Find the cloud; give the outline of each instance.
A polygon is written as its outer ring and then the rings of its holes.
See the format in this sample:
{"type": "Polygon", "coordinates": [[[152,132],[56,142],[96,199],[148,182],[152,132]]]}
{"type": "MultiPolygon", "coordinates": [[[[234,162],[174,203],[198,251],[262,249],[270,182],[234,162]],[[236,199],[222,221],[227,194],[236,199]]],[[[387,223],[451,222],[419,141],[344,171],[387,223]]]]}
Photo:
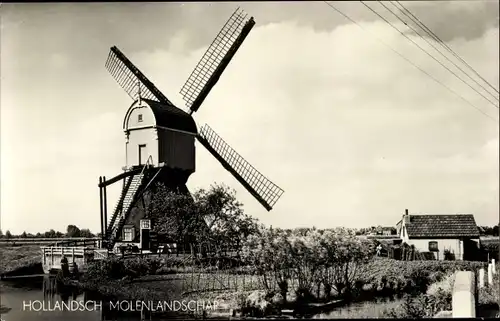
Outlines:
{"type": "MultiPolygon", "coordinates": [[[[148,50],[164,49],[168,50],[171,38],[176,36],[179,29],[185,30],[185,52],[208,46],[233,11],[239,6],[255,18],[260,26],[276,23],[296,22],[301,26],[310,27],[319,32],[330,32],[340,26],[352,23],[321,2],[302,1],[298,2],[239,2],[237,6],[234,2],[200,3],[123,3],[118,6],[112,3],[84,3],[20,4],[2,4],[2,18],[8,31],[15,26],[21,24],[30,34],[18,32],[4,32],[2,42],[14,48],[29,48],[32,52],[25,51],[24,55],[44,55],[53,50],[66,52],[71,55],[81,52],[91,52],[102,46],[107,47],[110,43],[125,48],[140,48],[148,50]],[[82,33],[86,36],[84,41],[73,35],[82,33]],[[29,37],[29,41],[22,41],[29,37]]],[[[413,12],[424,23],[446,42],[460,37],[469,40],[480,38],[488,29],[498,26],[498,2],[494,1],[409,1],[402,1],[403,5],[413,12]]],[[[359,2],[331,2],[343,12],[357,21],[372,22],[381,20],[359,2]]],[[[379,4],[369,2],[368,4],[391,21],[398,21],[379,4]]],[[[387,4],[392,10],[396,8],[387,4]]]]}
{"type": "MultiPolygon", "coordinates": [[[[197,144],[197,170],[187,183],[190,190],[207,186],[216,180],[235,188],[248,213],[270,225],[288,227],[314,225],[318,227],[388,225],[396,223],[405,207],[414,212],[444,213],[473,212],[479,224],[495,224],[498,218],[498,125],[447,91],[354,25],[339,25],[327,31],[285,19],[255,27],[195,117],[198,124],[207,123],[255,167],[284,189],[285,193],[272,212],[267,213],[201,145],[197,144]]],[[[87,57],[92,68],[72,77],[74,71],[57,71],[50,75],[53,82],[43,82],[45,72],[32,74],[40,87],[26,85],[23,95],[2,82],[2,89],[11,88],[6,96],[2,95],[2,224],[19,233],[24,229],[35,231],[56,227],[62,230],[69,224],[97,229],[99,225],[97,180],[99,175],[115,176],[124,164],[124,140],[120,122],[131,101],[104,69],[105,49],[94,49],[72,56],[72,62],[87,57]],[[59,85],[57,93],[52,86],[55,82],[59,85]]],[[[116,41],[128,44],[123,51],[172,101],[182,107],[182,99],[178,92],[206,48],[189,49],[190,34],[176,30],[177,36],[170,39],[170,50],[155,45],[141,46],[143,39],[134,45],[125,31],[116,41]]],[[[363,22],[366,28],[443,82],[495,117],[497,110],[383,23],[379,22],[363,22]]],[[[448,43],[487,79],[498,87],[498,60],[498,28],[491,29],[472,41],[461,38],[448,43]]],[[[109,193],[110,208],[118,192],[109,193]]],[[[13,79],[14,69],[6,75],[13,79]]]]}

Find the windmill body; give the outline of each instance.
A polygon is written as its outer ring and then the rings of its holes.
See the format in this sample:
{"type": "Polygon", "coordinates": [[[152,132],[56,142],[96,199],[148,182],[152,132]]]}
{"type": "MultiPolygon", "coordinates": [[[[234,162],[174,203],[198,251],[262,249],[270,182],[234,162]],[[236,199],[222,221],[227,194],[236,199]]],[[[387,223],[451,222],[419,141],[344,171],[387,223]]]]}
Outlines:
{"type": "Polygon", "coordinates": [[[155,167],[165,166],[178,171],[180,175],[184,175],[186,180],[195,170],[195,141],[197,133],[197,128],[192,116],[180,109],[172,105],[165,105],[152,100],[144,99],[139,99],[134,102],[125,115],[123,123],[123,128],[126,138],[126,165],[127,169],[143,165],[145,165],[150,155],[151,158],[150,164],[155,167]]]}
{"type": "MultiPolygon", "coordinates": [[[[216,160],[240,182],[251,195],[269,211],[284,191],[268,179],[251,165],[206,124],[198,129],[192,115],[198,110],[209,93],[216,83],[255,23],[253,19],[237,9],[229,19],[205,53],[180,91],[185,101],[188,112],[176,107],[117,47],[112,47],[105,66],[118,83],[133,100],[132,105],[127,110],[123,121],[126,157],[122,173],[107,181],[105,177],[99,177],[102,244],[109,249],[117,251],[120,245],[136,245],[143,250],[148,250],[156,237],[151,231],[153,222],[148,218],[148,207],[156,192],[157,183],[161,183],[169,190],[179,193],[189,194],[186,184],[190,175],[196,171],[195,144],[196,140],[210,152],[216,160]],[[108,217],[106,187],[117,182],[123,182],[122,191],[114,209],[108,217]]],[[[173,240],[176,244],[180,240],[173,240]]]]}

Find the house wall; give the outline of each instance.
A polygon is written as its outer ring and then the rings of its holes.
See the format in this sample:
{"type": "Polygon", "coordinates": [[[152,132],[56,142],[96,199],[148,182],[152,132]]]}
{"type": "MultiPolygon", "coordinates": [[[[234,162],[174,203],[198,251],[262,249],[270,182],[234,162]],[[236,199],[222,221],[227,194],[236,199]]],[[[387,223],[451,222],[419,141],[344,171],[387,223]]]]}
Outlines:
{"type": "Polygon", "coordinates": [[[401,238],[403,243],[408,243],[409,237],[408,239],[408,235],[406,231],[405,221],[404,216],[401,222],[399,233],[399,237],[401,238]]]}
{"type": "Polygon", "coordinates": [[[455,260],[461,260],[463,257],[463,241],[456,239],[410,239],[405,242],[410,245],[414,245],[416,250],[423,252],[429,252],[429,241],[437,241],[438,245],[439,252],[435,253],[434,254],[437,260],[444,260],[444,251],[448,250],[455,255],[455,260]]]}
{"type": "MultiPolygon", "coordinates": [[[[406,221],[404,216],[401,222],[401,229],[399,235],[403,243],[406,243],[410,245],[414,245],[416,249],[421,252],[429,252],[429,241],[436,241],[438,245],[439,252],[434,252],[436,259],[443,260],[444,258],[444,251],[448,250],[455,255],[455,260],[462,260],[464,255],[464,241],[458,238],[435,238],[421,239],[409,238],[406,229],[406,221]]],[[[476,245],[477,249],[479,249],[480,245],[479,239],[471,239],[476,245]]]]}

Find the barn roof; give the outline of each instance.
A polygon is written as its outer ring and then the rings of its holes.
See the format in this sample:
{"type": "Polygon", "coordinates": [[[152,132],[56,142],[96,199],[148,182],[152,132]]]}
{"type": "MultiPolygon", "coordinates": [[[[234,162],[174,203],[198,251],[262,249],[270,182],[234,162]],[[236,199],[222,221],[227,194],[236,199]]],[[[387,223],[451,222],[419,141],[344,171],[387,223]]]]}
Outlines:
{"type": "Polygon", "coordinates": [[[157,125],[170,128],[184,131],[189,132],[196,134],[197,130],[196,124],[194,120],[191,115],[180,109],[172,105],[168,105],[160,103],[159,102],[147,99],[141,99],[144,101],[150,106],[154,114],[156,121],[157,125]]]}
{"type": "Polygon", "coordinates": [[[409,215],[410,222],[405,224],[407,233],[410,238],[415,237],[421,238],[444,237],[456,238],[459,237],[479,237],[479,231],[474,218],[473,214],[454,214],[450,215],[446,214],[442,215],[409,215]]]}

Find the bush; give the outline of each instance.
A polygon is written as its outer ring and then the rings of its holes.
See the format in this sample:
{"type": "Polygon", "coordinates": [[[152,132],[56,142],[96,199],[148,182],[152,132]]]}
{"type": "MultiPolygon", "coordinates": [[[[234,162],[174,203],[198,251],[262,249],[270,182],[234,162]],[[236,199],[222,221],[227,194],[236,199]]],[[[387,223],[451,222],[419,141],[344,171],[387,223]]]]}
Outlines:
{"type": "Polygon", "coordinates": [[[451,293],[446,293],[441,289],[439,289],[434,295],[428,294],[421,294],[415,297],[408,295],[405,296],[403,302],[399,307],[390,309],[384,312],[384,317],[389,318],[410,319],[433,318],[438,312],[451,310],[452,297],[451,293]]]}
{"type": "Polygon", "coordinates": [[[156,258],[146,258],[136,257],[138,258],[128,259],[124,260],[125,269],[130,273],[128,274],[134,274],[134,276],[154,275],[163,265],[160,259],[156,258]]]}
{"type": "Polygon", "coordinates": [[[478,294],[478,298],[479,304],[484,305],[494,305],[498,304],[500,297],[499,299],[500,293],[499,295],[500,287],[500,273],[494,274],[493,285],[487,285],[486,287],[479,289],[478,294]]]}
{"type": "Polygon", "coordinates": [[[445,251],[444,249],[444,260],[449,261],[454,261],[455,259],[455,254],[451,252],[452,251],[446,249],[445,251]]]}
{"type": "MultiPolygon", "coordinates": [[[[268,291],[278,291],[286,299],[288,291],[292,289],[300,301],[307,301],[313,299],[319,299],[322,293],[325,299],[329,299],[332,291],[347,298],[354,291],[358,275],[359,267],[374,255],[373,241],[367,241],[357,238],[346,230],[328,231],[321,232],[316,230],[312,230],[304,234],[294,232],[290,233],[277,229],[262,230],[260,235],[251,237],[245,242],[242,253],[245,263],[255,266],[256,272],[260,275],[264,288],[268,291]]],[[[362,288],[362,284],[357,284],[358,288],[362,288]]]]}
{"type": "Polygon", "coordinates": [[[471,271],[476,271],[486,266],[487,264],[483,262],[455,261],[401,261],[386,259],[376,259],[363,266],[363,271],[362,276],[364,280],[369,282],[375,279],[379,280],[384,276],[388,279],[408,279],[412,276],[427,274],[429,278],[436,278],[439,274],[439,272],[446,275],[460,270],[471,271]]]}
{"type": "MultiPolygon", "coordinates": [[[[447,294],[452,295],[455,278],[455,273],[452,273],[447,275],[440,280],[434,283],[431,283],[427,290],[427,294],[432,295],[436,295],[442,291],[442,292],[447,294]]],[[[443,272],[439,272],[437,273],[441,273],[443,272]]]]}
{"type": "Polygon", "coordinates": [[[89,264],[84,278],[92,280],[107,279],[120,279],[126,275],[126,271],[125,266],[122,260],[114,258],[109,258],[107,259],[95,261],[89,264]]]}
{"type": "Polygon", "coordinates": [[[113,258],[115,257],[96,261],[89,264],[86,275],[85,274],[86,279],[97,280],[104,278],[105,279],[120,279],[124,277],[137,277],[155,274],[162,266],[161,260],[154,258],[142,258],[138,257],[134,258],[113,258]]]}

